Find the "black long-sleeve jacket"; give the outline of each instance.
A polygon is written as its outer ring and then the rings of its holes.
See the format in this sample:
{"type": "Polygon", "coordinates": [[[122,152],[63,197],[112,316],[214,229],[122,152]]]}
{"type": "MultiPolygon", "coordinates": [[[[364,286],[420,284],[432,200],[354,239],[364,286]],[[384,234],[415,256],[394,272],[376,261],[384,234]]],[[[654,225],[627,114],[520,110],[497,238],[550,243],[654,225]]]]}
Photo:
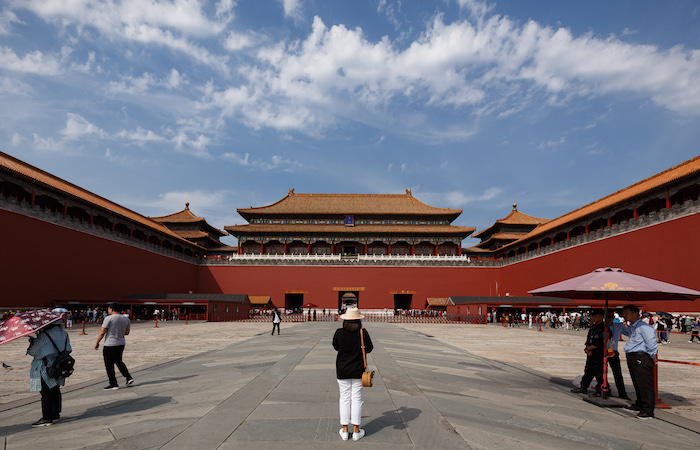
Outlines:
{"type": "MultiPolygon", "coordinates": [[[[337,351],[336,366],[337,379],[355,379],[362,378],[364,367],[361,349],[361,342],[359,332],[348,332],[341,328],[335,331],[333,339],[333,348],[337,351]]],[[[364,341],[366,354],[369,354],[373,349],[373,345],[368,332],[363,328],[364,341]]]]}

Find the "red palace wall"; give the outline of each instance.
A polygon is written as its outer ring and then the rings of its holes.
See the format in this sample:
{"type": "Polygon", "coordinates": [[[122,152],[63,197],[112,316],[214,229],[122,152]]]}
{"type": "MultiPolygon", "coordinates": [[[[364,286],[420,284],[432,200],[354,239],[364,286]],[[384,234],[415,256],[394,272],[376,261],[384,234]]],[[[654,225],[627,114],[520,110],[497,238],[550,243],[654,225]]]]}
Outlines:
{"type": "MultiPolygon", "coordinates": [[[[527,291],[592,271],[599,267],[619,267],[629,272],[700,290],[699,264],[697,259],[700,254],[700,240],[696,234],[700,227],[700,213],[690,216],[604,239],[499,268],[415,267],[329,267],[307,266],[213,266],[200,268],[198,291],[210,293],[245,293],[249,295],[269,295],[276,306],[284,307],[284,290],[305,290],[304,303],[312,303],[321,308],[337,308],[338,296],[332,287],[353,286],[366,288],[360,295],[360,308],[393,308],[393,296],[389,291],[414,290],[412,308],[423,308],[427,297],[470,296],[528,296],[527,291]]],[[[645,310],[700,311],[700,301],[690,302],[659,302],[645,305],[645,310]]],[[[586,301],[582,303],[597,305],[596,301],[586,301]]]]}
{"type": "Polygon", "coordinates": [[[3,240],[0,262],[0,279],[2,286],[0,293],[0,307],[54,307],[54,300],[120,299],[133,293],[194,292],[197,284],[197,266],[130,246],[108,240],[0,209],[0,234],[3,240]]]}
{"type": "MultiPolygon", "coordinates": [[[[700,227],[700,214],[693,215],[571,248],[544,256],[523,261],[503,267],[501,274],[505,291],[515,296],[528,295],[527,291],[590,272],[600,267],[618,267],[628,272],[697,290],[700,290],[700,238],[698,234],[700,227]]],[[[646,305],[645,310],[672,311],[700,311],[700,299],[693,302],[656,302],[646,305]]]]}
{"type": "Polygon", "coordinates": [[[240,293],[269,296],[277,307],[284,307],[284,290],[305,290],[303,304],[312,303],[321,308],[338,308],[338,294],[332,287],[365,287],[359,294],[359,307],[371,309],[394,308],[393,291],[415,291],[411,308],[424,308],[427,297],[447,297],[451,295],[495,295],[495,281],[498,277],[498,268],[475,268],[467,269],[456,267],[346,267],[292,266],[215,266],[200,268],[199,291],[210,293],[240,293]]]}
{"type": "MultiPolygon", "coordinates": [[[[619,267],[626,271],[699,290],[700,218],[697,214],[502,267],[388,267],[288,266],[199,266],[0,209],[0,232],[3,238],[0,268],[0,307],[32,307],[53,306],[55,300],[120,299],[132,294],[163,293],[209,293],[269,295],[277,306],[284,306],[284,291],[304,290],[304,302],[332,309],[338,306],[338,294],[332,287],[365,287],[359,295],[360,308],[393,308],[393,291],[414,291],[412,308],[423,308],[427,297],[528,295],[526,291],[607,266],[619,267]]],[[[690,302],[662,302],[646,306],[646,310],[700,311],[700,301],[690,302]]]]}

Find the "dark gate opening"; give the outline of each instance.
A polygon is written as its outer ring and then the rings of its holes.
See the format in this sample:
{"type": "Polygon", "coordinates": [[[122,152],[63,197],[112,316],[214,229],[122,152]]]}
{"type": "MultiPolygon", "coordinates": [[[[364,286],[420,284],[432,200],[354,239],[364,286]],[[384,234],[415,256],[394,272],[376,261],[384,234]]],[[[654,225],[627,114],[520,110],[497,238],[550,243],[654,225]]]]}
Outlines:
{"type": "Polygon", "coordinates": [[[412,301],[412,294],[394,294],[394,311],[401,310],[410,310],[412,301]]]}
{"type": "Polygon", "coordinates": [[[350,307],[354,307],[359,308],[359,291],[338,291],[338,311],[342,311],[350,307]]]}
{"type": "Polygon", "coordinates": [[[304,300],[304,293],[285,293],[285,310],[291,310],[295,312],[299,311],[302,307],[304,300]]]}

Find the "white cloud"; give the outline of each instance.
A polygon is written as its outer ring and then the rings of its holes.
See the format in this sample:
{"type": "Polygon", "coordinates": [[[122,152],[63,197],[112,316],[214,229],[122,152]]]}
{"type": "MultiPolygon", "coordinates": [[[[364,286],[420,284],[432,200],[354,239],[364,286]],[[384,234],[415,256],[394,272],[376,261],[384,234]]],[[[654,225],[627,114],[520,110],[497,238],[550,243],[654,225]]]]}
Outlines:
{"type": "Polygon", "coordinates": [[[115,134],[115,138],[122,139],[141,146],[148,143],[159,142],[165,142],[169,140],[164,137],[159,135],[151,130],[146,130],[138,126],[137,129],[133,131],[121,130],[115,134]]]}
{"type": "Polygon", "coordinates": [[[183,53],[200,62],[225,71],[227,58],[211,54],[205,47],[192,44],[191,39],[204,38],[218,35],[224,31],[233,18],[234,1],[224,0],[217,3],[215,18],[209,18],[206,13],[204,3],[197,0],[104,0],[97,2],[89,0],[75,0],[59,2],[40,0],[24,0],[20,7],[30,10],[46,21],[63,26],[74,24],[81,28],[86,27],[93,28],[109,39],[119,39],[140,43],[145,45],[158,44],[183,53]]]}
{"type": "Polygon", "coordinates": [[[31,94],[32,90],[31,86],[17,79],[6,77],[0,77],[0,94],[11,95],[21,95],[26,96],[31,94]]]}
{"type": "Polygon", "coordinates": [[[228,152],[230,153],[225,153],[221,156],[225,159],[233,162],[242,166],[249,166],[249,153],[246,153],[242,156],[234,152],[228,152]]]}
{"type": "MultiPolygon", "coordinates": [[[[492,186],[480,194],[465,193],[461,191],[439,192],[420,192],[413,195],[425,203],[436,206],[441,205],[445,205],[439,207],[460,208],[476,202],[489,202],[499,197],[504,191],[503,187],[492,186]]],[[[416,192],[415,187],[413,192],[416,192]]]]}
{"type": "Polygon", "coordinates": [[[290,17],[297,18],[301,13],[301,0],[280,0],[284,9],[284,13],[285,17],[290,17]]]}
{"type": "Polygon", "coordinates": [[[64,149],[64,143],[61,141],[56,141],[50,138],[43,138],[33,132],[33,144],[35,149],[43,151],[54,151],[58,152],[64,149]]]}
{"type": "Polygon", "coordinates": [[[278,155],[273,155],[268,162],[260,159],[251,160],[248,151],[243,156],[234,152],[229,152],[222,155],[223,159],[227,160],[239,165],[265,171],[275,170],[285,172],[292,172],[303,168],[303,165],[297,161],[288,159],[278,155]]]}
{"type": "Polygon", "coordinates": [[[95,61],[95,52],[89,52],[87,61],[83,64],[73,63],[70,65],[71,69],[77,72],[89,74],[94,70],[93,68],[95,61]]]}
{"type": "Polygon", "coordinates": [[[234,52],[253,46],[255,43],[255,41],[251,34],[243,34],[231,31],[223,44],[227,50],[234,52]]]}
{"type": "Polygon", "coordinates": [[[76,140],[88,135],[95,135],[101,138],[105,135],[104,131],[81,116],[73,113],[67,113],[66,127],[60,132],[66,140],[76,140]]]}
{"type": "Polygon", "coordinates": [[[538,144],[537,148],[541,150],[548,148],[557,147],[562,145],[566,143],[566,140],[564,136],[563,136],[556,140],[552,140],[538,144]]]}
{"type": "MultiPolygon", "coordinates": [[[[447,24],[441,14],[436,14],[423,33],[408,46],[400,46],[386,38],[373,42],[368,40],[361,29],[349,29],[341,24],[328,27],[316,16],[310,31],[304,40],[273,44],[258,50],[257,63],[239,67],[239,74],[247,79],[238,85],[211,89],[200,101],[199,107],[220,109],[222,118],[233,118],[252,128],[272,128],[282,131],[297,130],[314,136],[348,119],[391,129],[394,108],[406,116],[404,105],[407,101],[416,108],[466,111],[467,116],[491,115],[502,118],[520,113],[536,101],[557,108],[564,107],[574,98],[631,93],[639,99],[648,98],[664,108],[684,114],[700,115],[700,51],[678,47],[664,51],[654,46],[625,43],[613,37],[599,38],[589,34],[574,36],[569,29],[546,27],[532,20],[522,25],[505,16],[489,16],[492,6],[481,2],[464,0],[459,4],[472,12],[473,21],[461,19],[447,24]]],[[[467,139],[472,133],[454,134],[455,139],[467,139]]],[[[415,130],[404,125],[405,133],[415,130]]]]}
{"type": "Polygon", "coordinates": [[[56,75],[62,72],[60,60],[53,56],[45,54],[38,50],[24,55],[22,58],[16,55],[12,49],[0,46],[0,66],[6,70],[43,75],[56,75]]]}
{"type": "Polygon", "coordinates": [[[10,35],[11,31],[12,23],[24,24],[25,23],[18,18],[15,13],[9,10],[4,10],[0,12],[0,35],[10,35]]]}
{"type": "Polygon", "coordinates": [[[121,77],[121,81],[110,81],[106,89],[110,95],[124,94],[135,95],[140,95],[148,92],[153,87],[159,87],[172,90],[188,83],[187,77],[172,67],[168,75],[161,78],[159,78],[148,72],[144,72],[141,76],[135,77],[127,75],[121,77]]]}
{"type": "Polygon", "coordinates": [[[10,146],[15,146],[19,145],[22,141],[22,140],[21,136],[17,133],[16,132],[12,135],[10,143],[12,145],[10,146]]]}
{"type": "Polygon", "coordinates": [[[227,190],[208,191],[194,190],[192,191],[173,191],[160,194],[155,200],[133,199],[122,200],[121,203],[133,208],[144,208],[160,212],[156,212],[150,215],[153,216],[160,214],[171,214],[185,208],[185,203],[189,202],[191,211],[202,218],[204,211],[220,208],[224,205],[228,192],[227,190]]]}

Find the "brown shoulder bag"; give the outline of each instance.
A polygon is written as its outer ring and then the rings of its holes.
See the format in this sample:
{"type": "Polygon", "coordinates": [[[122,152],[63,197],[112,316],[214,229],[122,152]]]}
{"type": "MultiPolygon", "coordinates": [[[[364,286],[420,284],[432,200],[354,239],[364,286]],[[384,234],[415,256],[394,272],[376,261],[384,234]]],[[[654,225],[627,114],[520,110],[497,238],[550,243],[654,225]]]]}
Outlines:
{"type": "Polygon", "coordinates": [[[364,341],[364,337],[362,328],[360,328],[361,347],[363,359],[364,367],[364,371],[362,377],[362,381],[363,387],[372,387],[372,382],[374,374],[374,371],[367,371],[367,362],[364,341]]]}

